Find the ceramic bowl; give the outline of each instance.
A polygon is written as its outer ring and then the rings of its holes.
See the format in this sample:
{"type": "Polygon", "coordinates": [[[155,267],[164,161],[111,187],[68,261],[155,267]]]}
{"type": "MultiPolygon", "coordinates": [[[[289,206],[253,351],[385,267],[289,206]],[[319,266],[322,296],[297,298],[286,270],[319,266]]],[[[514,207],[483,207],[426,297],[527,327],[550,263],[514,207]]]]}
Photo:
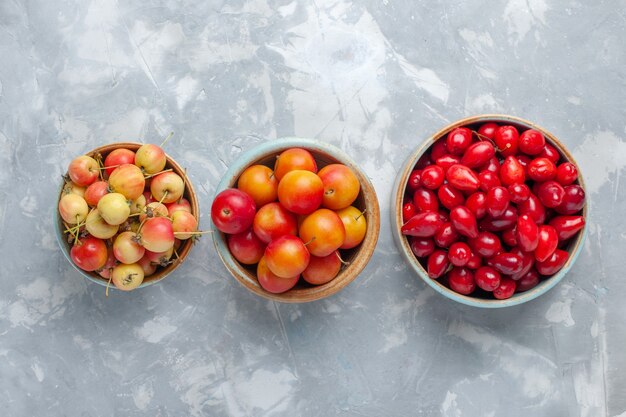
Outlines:
{"type": "MultiPolygon", "coordinates": [[[[77,267],[70,258],[70,252],[71,246],[63,232],[64,228],[63,222],[56,208],[54,214],[55,230],[58,243],[65,257],[76,270],[85,278],[97,284],[107,286],[109,280],[103,278],[95,272],[87,272],[77,267]]],[[[149,276],[145,277],[139,288],[147,287],[160,281],[170,274],[179,267],[188,255],[193,243],[191,238],[187,240],[183,240],[181,245],[177,251],[179,259],[165,267],[159,267],[155,273],[149,276]]],[[[184,197],[190,202],[192,214],[199,220],[199,210],[197,197],[192,185],[185,173],[185,170],[179,166],[169,155],[165,155],[167,160],[165,169],[171,169],[183,178],[185,185],[184,197]]],[[[93,157],[99,153],[102,155],[103,159],[112,151],[119,148],[126,148],[133,151],[137,151],[142,144],[131,142],[123,142],[121,143],[113,143],[96,148],[85,154],[93,157]]],[[[62,183],[58,194],[60,198],[65,183],[62,183]]],[[[116,288],[112,284],[110,288],[116,288]]]]}
{"type": "Polygon", "coordinates": [[[262,164],[273,168],[277,156],[284,150],[295,147],[307,149],[315,158],[319,168],[332,163],[341,163],[351,168],[360,181],[361,191],[353,205],[365,213],[367,221],[367,230],[364,240],[355,248],[342,252],[347,265],[343,267],[337,276],[328,283],[315,286],[308,284],[301,279],[295,287],[281,294],[276,294],[265,291],[259,284],[256,277],[256,266],[246,266],[239,263],[229,252],[226,236],[213,225],[213,237],[216,249],[224,265],[234,278],[248,290],[267,299],[290,303],[298,303],[318,300],[335,294],[354,280],[365,267],[373,253],[378,239],[380,220],[379,206],[375,190],[369,179],[356,163],[341,150],[329,144],[315,140],[298,138],[282,138],[268,141],[244,152],[232,163],[216,189],[216,195],[225,189],[235,187],[240,174],[247,168],[256,164],[262,164]]]}
{"type": "MultiPolygon", "coordinates": [[[[420,144],[407,159],[398,175],[395,185],[391,203],[394,208],[391,212],[391,218],[392,232],[398,247],[411,267],[423,281],[440,294],[450,299],[467,305],[486,308],[498,308],[518,305],[536,298],[553,288],[568,272],[576,260],[582,248],[587,231],[587,225],[574,237],[566,248],[562,249],[569,251],[569,257],[563,268],[554,275],[546,279],[542,279],[537,286],[525,292],[515,293],[511,298],[503,300],[491,299],[469,295],[462,295],[448,288],[437,280],[429,278],[425,269],[412,252],[407,237],[402,234],[400,229],[403,223],[402,214],[402,208],[405,191],[409,176],[420,157],[440,138],[445,138],[450,131],[458,127],[466,126],[477,130],[481,124],[489,122],[514,125],[520,131],[532,128],[539,131],[545,136],[546,142],[551,144],[557,148],[561,155],[561,162],[568,161],[576,165],[579,175],[577,182],[584,190],[585,188],[581,171],[568,149],[552,134],[536,124],[514,116],[493,114],[468,117],[450,124],[443,128],[420,144]]],[[[588,211],[588,202],[585,202],[582,213],[587,224],[588,211]]]]}

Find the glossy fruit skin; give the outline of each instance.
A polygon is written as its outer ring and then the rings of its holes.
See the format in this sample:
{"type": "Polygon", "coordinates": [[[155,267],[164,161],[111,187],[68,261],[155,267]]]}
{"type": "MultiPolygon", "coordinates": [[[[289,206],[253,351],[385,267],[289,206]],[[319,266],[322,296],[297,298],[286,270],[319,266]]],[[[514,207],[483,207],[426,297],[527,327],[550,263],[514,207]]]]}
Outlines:
{"type": "Polygon", "coordinates": [[[442,205],[449,210],[457,206],[465,204],[465,198],[462,192],[456,189],[448,184],[443,184],[437,191],[437,196],[442,205]]]}
{"type": "Polygon", "coordinates": [[[211,209],[211,217],[214,224],[221,232],[231,234],[241,233],[249,228],[253,223],[256,212],[256,207],[254,201],[248,194],[236,189],[226,189],[218,194],[213,201],[211,209]]]}
{"type": "Polygon", "coordinates": [[[110,225],[101,217],[97,208],[93,208],[89,213],[86,219],[85,229],[93,236],[100,239],[108,239],[113,237],[118,233],[119,225],[110,225]]]}
{"type": "MultiPolygon", "coordinates": [[[[346,236],[344,224],[339,216],[334,211],[323,208],[317,210],[306,217],[299,227],[299,236],[307,244],[306,246],[311,255],[322,257],[329,255],[338,249],[343,245],[346,236]]],[[[268,257],[268,262],[272,270],[274,269],[268,257]]]]}
{"type": "Polygon", "coordinates": [[[517,237],[515,232],[515,228],[513,229],[508,229],[501,232],[501,236],[502,240],[507,246],[512,247],[517,245],[517,237]]]}
{"type": "Polygon", "coordinates": [[[448,153],[447,145],[447,141],[442,139],[440,139],[435,142],[432,146],[430,151],[431,153],[431,161],[435,161],[448,153]]]}
{"type": "Polygon", "coordinates": [[[124,164],[115,169],[111,174],[109,178],[109,187],[112,192],[116,192],[122,194],[128,200],[134,200],[141,196],[146,185],[143,173],[137,166],[130,164],[124,164]]]}
{"type": "Polygon", "coordinates": [[[230,253],[234,256],[237,261],[246,265],[252,265],[258,263],[264,254],[266,244],[260,240],[251,228],[239,234],[227,235],[227,241],[230,253]]]}
{"type": "Polygon", "coordinates": [[[460,156],[465,152],[472,142],[472,132],[467,128],[463,127],[459,127],[454,129],[450,131],[447,137],[446,144],[448,150],[451,154],[460,156]]]}
{"type": "Polygon", "coordinates": [[[478,170],[481,171],[489,171],[497,174],[500,171],[501,165],[497,157],[493,156],[495,157],[490,158],[488,162],[484,165],[479,167],[478,170]]]}
{"type": "Polygon", "coordinates": [[[468,268],[458,267],[454,267],[448,274],[448,283],[451,289],[459,294],[468,295],[472,293],[475,290],[476,286],[474,279],[473,274],[468,268]]]}
{"type": "Polygon", "coordinates": [[[502,251],[502,247],[501,242],[498,236],[490,232],[483,232],[485,231],[479,233],[477,237],[472,239],[468,239],[467,243],[468,243],[470,247],[473,252],[478,254],[483,257],[489,258],[502,251]]]}
{"type": "Polygon", "coordinates": [[[513,228],[516,224],[518,213],[516,208],[509,205],[509,206],[502,215],[496,218],[489,216],[481,220],[479,225],[479,229],[483,231],[488,231],[492,232],[501,231],[513,228]]]}
{"type": "Polygon", "coordinates": [[[515,127],[508,125],[504,126],[500,126],[496,131],[493,139],[496,145],[500,151],[500,154],[505,157],[517,154],[518,150],[519,133],[515,127]]]}
{"type": "MultiPolygon", "coordinates": [[[[491,140],[495,139],[495,133],[499,126],[498,124],[492,122],[488,122],[481,125],[478,130],[478,134],[491,140]]],[[[480,138],[483,139],[485,138],[480,138]]]]}
{"type": "Polygon", "coordinates": [[[302,274],[303,279],[307,282],[314,285],[321,285],[329,282],[335,278],[341,269],[341,262],[339,258],[339,252],[336,251],[325,257],[321,257],[311,256],[307,267],[302,274]]]}
{"type": "Polygon", "coordinates": [[[437,246],[441,248],[447,248],[453,243],[459,240],[460,235],[454,228],[450,222],[445,222],[436,232],[434,236],[434,241],[437,246]]]}
{"type": "Polygon", "coordinates": [[[439,210],[439,201],[437,197],[433,191],[425,188],[418,188],[415,192],[413,196],[413,202],[416,209],[418,213],[421,212],[433,211],[435,212],[439,210]]]}
{"type": "Polygon", "coordinates": [[[469,261],[468,262],[465,266],[467,268],[472,269],[470,270],[475,270],[481,267],[482,265],[482,257],[476,254],[472,253],[472,254],[469,261]]]}
{"type": "Polygon", "coordinates": [[[555,178],[556,174],[556,165],[548,158],[539,157],[532,160],[527,167],[526,171],[528,176],[531,180],[539,182],[543,182],[551,180],[555,178]]]}
{"type": "Polygon", "coordinates": [[[107,261],[108,253],[106,245],[104,241],[88,235],[88,236],[79,239],[78,243],[72,246],[70,252],[70,256],[75,265],[76,265],[81,269],[87,271],[94,271],[103,267],[107,261]]]}
{"type": "Polygon", "coordinates": [[[151,202],[145,206],[140,215],[139,218],[140,221],[144,221],[146,218],[155,217],[169,217],[169,211],[165,205],[158,202],[151,202]]]}
{"type": "Polygon", "coordinates": [[[546,158],[550,160],[555,164],[557,164],[560,158],[560,155],[558,151],[555,147],[548,143],[547,142],[544,148],[538,155],[540,157],[546,158]]]}
{"type": "Polygon", "coordinates": [[[535,260],[533,252],[525,252],[519,247],[515,247],[510,250],[511,253],[518,255],[522,258],[522,267],[520,271],[516,273],[510,275],[510,279],[516,280],[520,279],[535,265],[535,260]]]}
{"type": "Polygon", "coordinates": [[[539,262],[542,262],[549,258],[554,252],[558,245],[558,236],[557,232],[555,228],[549,225],[541,225],[537,228],[539,229],[538,238],[538,244],[534,252],[536,260],[539,262]]]}
{"type": "Polygon", "coordinates": [[[487,266],[482,266],[475,271],[474,275],[474,279],[477,286],[482,289],[486,291],[490,292],[497,288],[500,285],[501,277],[500,273],[491,267],[487,266]]]}
{"type": "Polygon", "coordinates": [[[145,174],[154,174],[162,171],[165,167],[167,161],[165,153],[159,146],[152,144],[144,144],[136,151],[134,164],[140,168],[145,174]]]}
{"type": "Polygon", "coordinates": [[[280,203],[274,202],[265,205],[259,209],[256,213],[252,224],[254,232],[259,239],[266,244],[284,235],[297,235],[298,227],[295,215],[287,210],[280,203]]]}
{"type": "Polygon", "coordinates": [[[495,150],[492,144],[488,141],[480,141],[470,145],[464,153],[460,163],[470,168],[477,168],[482,166],[488,163],[495,155],[495,150]]]}
{"type": "Polygon", "coordinates": [[[540,261],[536,263],[536,268],[539,274],[546,276],[554,275],[556,273],[564,266],[567,261],[569,256],[568,252],[560,249],[556,249],[553,254],[544,261],[540,261]]]}
{"type": "Polygon", "coordinates": [[[527,200],[530,196],[531,192],[529,187],[525,184],[515,184],[508,186],[507,191],[509,191],[511,202],[516,203],[514,204],[519,204],[527,200]]]}
{"type": "Polygon", "coordinates": [[[421,185],[426,188],[433,190],[439,188],[443,183],[446,176],[444,172],[443,168],[436,165],[430,165],[422,170],[421,175],[421,185]]]}
{"type": "Polygon", "coordinates": [[[486,201],[487,211],[488,215],[493,218],[497,218],[503,215],[509,206],[510,200],[510,195],[507,189],[501,186],[497,186],[489,190],[486,195],[486,201]]]}
{"type": "Polygon", "coordinates": [[[278,181],[272,170],[268,167],[263,165],[252,165],[244,170],[240,176],[237,183],[237,188],[251,196],[255,203],[256,207],[261,207],[269,203],[276,201],[277,195],[278,181]]]}
{"type": "Polygon", "coordinates": [[[299,148],[291,148],[282,152],[277,159],[274,168],[274,174],[279,182],[280,182],[287,173],[294,170],[305,170],[314,173],[318,173],[316,161],[310,152],[305,149],[299,148]]]}
{"type": "Polygon", "coordinates": [[[403,204],[403,210],[402,208],[403,217],[402,215],[403,221],[405,223],[412,217],[417,213],[414,203],[411,201],[405,201],[403,204]]]}
{"type": "Polygon", "coordinates": [[[535,223],[540,224],[544,223],[546,218],[546,213],[545,208],[539,199],[532,193],[527,200],[517,205],[518,210],[520,215],[528,215],[535,223]]]}
{"type": "Polygon", "coordinates": [[[132,264],[137,262],[145,255],[145,248],[138,243],[137,244],[136,234],[130,231],[126,231],[119,234],[116,238],[113,244],[113,252],[116,259],[120,262],[126,264],[132,264]]]}
{"type": "Polygon", "coordinates": [[[409,239],[409,244],[413,253],[416,257],[421,258],[426,257],[433,253],[435,249],[435,244],[432,238],[426,238],[411,236],[409,239]]]}
{"type": "Polygon", "coordinates": [[[367,228],[367,224],[366,215],[354,206],[350,206],[343,209],[336,211],[336,213],[343,223],[345,231],[344,243],[340,247],[340,249],[350,249],[359,245],[363,240],[366,234],[367,228]]]}
{"type": "Polygon", "coordinates": [[[104,165],[106,173],[110,176],[113,171],[119,166],[125,164],[134,164],[135,158],[135,152],[125,148],[119,148],[115,149],[108,154],[104,160],[104,165]]]}
{"type": "Polygon", "coordinates": [[[463,206],[458,206],[450,211],[450,220],[454,228],[462,235],[471,238],[478,237],[478,228],[476,219],[474,215],[467,207],[463,206]]]}
{"type": "Polygon", "coordinates": [[[84,198],[88,205],[94,207],[92,206],[97,206],[99,200],[103,196],[109,192],[108,187],[108,183],[105,181],[96,181],[87,187],[84,194],[84,198]]]}
{"type": "Polygon", "coordinates": [[[527,215],[522,215],[518,217],[516,231],[517,243],[522,250],[528,252],[534,251],[537,247],[539,240],[539,229],[536,223],[527,215]]]}
{"type": "Polygon", "coordinates": [[[69,224],[76,224],[85,220],[89,213],[89,208],[87,203],[84,198],[76,194],[66,194],[61,197],[58,204],[58,209],[59,213],[65,222],[69,224]]]}
{"type": "Polygon", "coordinates": [[[550,220],[549,225],[552,226],[556,230],[559,241],[561,242],[571,238],[576,235],[576,233],[584,228],[585,224],[585,220],[583,216],[557,216],[550,220]]]}
{"type": "Polygon", "coordinates": [[[500,171],[500,180],[504,186],[510,186],[514,184],[524,184],[526,175],[524,167],[520,163],[518,159],[514,156],[508,156],[504,161],[501,166],[500,171]]]}
{"type": "Polygon", "coordinates": [[[507,275],[511,275],[517,273],[521,271],[523,267],[523,260],[521,256],[513,253],[507,252],[502,252],[496,255],[495,255],[487,260],[487,264],[495,269],[502,274],[507,275]]]}
{"type": "MultiPolygon", "coordinates": [[[[173,203],[169,203],[165,205],[167,209],[169,216],[171,216],[177,211],[186,211],[190,213],[191,213],[191,206],[190,202],[186,199],[185,198],[181,198],[181,199],[173,203]]],[[[144,202],[145,204],[145,200],[144,198],[144,202]]]]}
{"type": "Polygon", "coordinates": [[[319,208],[322,204],[324,193],[324,186],[322,180],[315,174],[309,171],[301,170],[293,170],[286,173],[279,183],[278,188],[278,201],[288,210],[297,214],[310,214],[319,208]]]}
{"type": "Polygon", "coordinates": [[[351,206],[358,196],[360,191],[360,184],[358,179],[352,170],[344,164],[330,164],[319,170],[318,175],[324,185],[324,193],[322,206],[334,210],[339,210],[351,206]]]}
{"type": "Polygon", "coordinates": [[[500,179],[497,174],[490,171],[484,170],[479,173],[478,176],[480,183],[480,188],[483,192],[487,192],[493,188],[501,185],[500,179]]]}
{"type": "Polygon", "coordinates": [[[575,182],[578,177],[578,171],[575,165],[569,162],[565,162],[559,165],[558,164],[555,180],[563,186],[569,185],[575,182]]]}
{"type": "Polygon", "coordinates": [[[136,263],[143,269],[144,274],[144,278],[149,276],[155,273],[157,269],[157,265],[152,263],[145,255],[136,263]]]}
{"type": "Polygon", "coordinates": [[[413,193],[419,186],[420,188],[421,180],[421,170],[414,170],[410,173],[407,184],[407,188],[410,193],[413,193]]]}
{"type": "Polygon", "coordinates": [[[270,271],[279,277],[284,278],[292,278],[301,274],[307,268],[310,258],[310,254],[301,239],[297,237],[289,235],[285,235],[267,244],[264,254],[264,258],[270,271]]]}
{"type": "Polygon", "coordinates": [[[450,166],[461,163],[461,159],[459,156],[447,154],[435,160],[435,164],[443,169],[446,173],[450,166]]]}
{"type": "Polygon", "coordinates": [[[175,240],[175,236],[173,232],[172,222],[168,218],[162,217],[155,217],[148,219],[144,222],[140,233],[141,239],[141,244],[146,249],[152,252],[164,252],[173,247],[175,240]]]}
{"type": "Polygon", "coordinates": [[[465,206],[473,213],[476,219],[480,219],[487,215],[487,199],[485,193],[481,192],[475,192],[469,196],[465,202],[465,206]]]}
{"type": "Polygon", "coordinates": [[[97,206],[100,214],[105,221],[111,225],[118,225],[125,222],[130,214],[130,207],[127,200],[122,194],[116,193],[110,193],[101,197],[97,206]]]}
{"type": "Polygon", "coordinates": [[[196,217],[188,211],[179,210],[171,216],[173,230],[177,239],[182,240],[186,240],[191,238],[197,230],[198,223],[196,217]]]}
{"type": "Polygon", "coordinates": [[[132,264],[118,264],[113,270],[111,274],[112,281],[116,288],[123,291],[130,291],[136,289],[144,281],[144,270],[137,262],[132,264]]]}
{"type": "Polygon", "coordinates": [[[480,187],[480,181],[477,175],[469,168],[463,165],[457,164],[451,166],[446,173],[446,178],[449,184],[458,190],[474,192],[480,187]]]}
{"type": "Polygon", "coordinates": [[[517,285],[515,281],[508,278],[502,278],[500,284],[497,288],[493,290],[493,294],[495,298],[500,300],[507,299],[513,296],[515,292],[517,285]]]}
{"type": "Polygon", "coordinates": [[[185,183],[181,176],[174,172],[164,172],[152,178],[150,184],[150,190],[155,199],[156,199],[164,204],[172,203],[177,201],[183,196],[185,188],[185,183]]]}
{"type": "Polygon", "coordinates": [[[519,150],[524,153],[528,155],[536,155],[540,153],[544,149],[546,142],[544,137],[542,133],[536,130],[532,129],[528,129],[521,134],[519,138],[519,150]]]}
{"type": "Polygon", "coordinates": [[[415,215],[401,227],[401,232],[405,235],[423,237],[432,237],[443,224],[443,222],[438,213],[432,212],[423,212],[415,215]]]}
{"type": "Polygon", "coordinates": [[[529,271],[517,281],[516,292],[524,292],[529,290],[533,288],[539,284],[539,274],[534,268],[529,271]]]}
{"type": "Polygon", "coordinates": [[[261,287],[268,292],[277,294],[286,292],[296,285],[300,276],[299,274],[289,278],[282,278],[275,275],[268,267],[264,257],[258,263],[256,271],[257,279],[261,287]]]}
{"type": "Polygon", "coordinates": [[[554,208],[558,206],[562,203],[565,192],[564,188],[556,181],[546,181],[538,186],[537,195],[543,205],[548,208],[554,208]]]}
{"type": "Polygon", "coordinates": [[[460,267],[465,266],[469,261],[471,257],[472,253],[470,247],[466,243],[462,242],[456,242],[449,246],[448,257],[452,265],[460,267]]]}
{"type": "Polygon", "coordinates": [[[73,183],[82,187],[87,187],[97,180],[99,176],[99,165],[96,160],[86,155],[82,155],[72,160],[68,168],[68,174],[73,183]]]}
{"type": "Polygon", "coordinates": [[[582,187],[576,184],[571,185],[564,187],[564,193],[562,201],[559,206],[555,207],[555,211],[560,214],[567,215],[571,215],[575,214],[580,211],[584,207],[585,201],[585,193],[582,187]]]}
{"type": "Polygon", "coordinates": [[[428,258],[427,263],[427,270],[428,276],[432,279],[437,279],[443,275],[446,271],[449,265],[449,260],[446,251],[438,249],[433,252],[428,258]]]}

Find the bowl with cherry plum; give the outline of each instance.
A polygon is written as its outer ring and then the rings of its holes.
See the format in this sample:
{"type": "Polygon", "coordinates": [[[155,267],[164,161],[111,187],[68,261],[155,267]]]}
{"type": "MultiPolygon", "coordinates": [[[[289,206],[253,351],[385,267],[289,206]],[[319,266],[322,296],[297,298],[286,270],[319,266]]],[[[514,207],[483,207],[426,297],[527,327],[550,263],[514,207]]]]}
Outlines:
{"type": "Polygon", "coordinates": [[[413,269],[433,289],[448,298],[467,305],[489,308],[497,308],[521,304],[545,293],[556,285],[572,266],[581,250],[586,233],[587,205],[583,179],[579,168],[569,151],[555,136],[535,124],[517,117],[502,115],[481,115],[463,119],[446,126],[419,146],[410,156],[398,176],[392,198],[392,228],[397,245],[413,269]]]}
{"type": "Polygon", "coordinates": [[[374,188],[368,178],[351,158],[334,146],[317,140],[298,138],[283,138],[265,142],[241,154],[230,166],[217,188],[211,211],[213,238],[218,254],[231,275],[248,290],[267,299],[291,303],[308,302],[324,298],[336,293],[353,281],[365,267],[372,255],[378,239],[380,216],[378,202],[374,188]]]}
{"type": "Polygon", "coordinates": [[[104,145],[73,159],[70,163],[59,193],[58,205],[55,215],[56,236],[63,253],[73,267],[89,280],[107,287],[107,295],[109,286],[125,291],[148,286],[160,281],[180,266],[187,256],[197,235],[199,209],[196,195],[184,169],[180,166],[157,145],[127,142],[104,145]]]}

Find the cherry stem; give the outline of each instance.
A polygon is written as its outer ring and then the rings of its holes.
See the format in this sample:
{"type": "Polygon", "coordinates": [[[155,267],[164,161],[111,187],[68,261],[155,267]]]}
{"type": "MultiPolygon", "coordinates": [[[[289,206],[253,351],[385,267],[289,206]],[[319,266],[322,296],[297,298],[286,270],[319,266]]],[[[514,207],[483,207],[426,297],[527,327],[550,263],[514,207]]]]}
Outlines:
{"type": "Polygon", "coordinates": [[[361,211],[361,214],[355,218],[355,222],[357,220],[361,217],[366,213],[367,209],[365,209],[365,211],[364,209],[362,213],[361,211]]]}
{"type": "Polygon", "coordinates": [[[74,244],[76,245],[78,242],[78,236],[80,228],[80,225],[79,216],[77,213],[76,217],[77,221],[77,232],[74,236],[74,244]]]}
{"type": "Polygon", "coordinates": [[[209,233],[214,233],[213,231],[209,230],[205,231],[201,231],[187,232],[179,231],[181,232],[174,232],[174,235],[201,235],[209,233]]]}
{"type": "Polygon", "coordinates": [[[162,148],[165,144],[174,134],[174,133],[175,132],[171,131],[161,144],[160,147],[162,148]]]}
{"type": "Polygon", "coordinates": [[[315,240],[316,238],[314,235],[308,242],[304,243],[304,246],[306,246],[315,240]]]}
{"type": "Polygon", "coordinates": [[[149,218],[147,216],[140,224],[137,230],[136,234],[138,237],[144,224],[149,218]]]}
{"type": "Polygon", "coordinates": [[[159,204],[162,204],[162,202],[167,196],[169,192],[169,191],[166,190],[164,194],[160,200],[159,199],[159,204]]]}
{"type": "Polygon", "coordinates": [[[99,168],[101,171],[104,170],[111,168],[116,168],[122,165],[120,164],[116,164],[118,165],[104,166],[103,166],[99,168]]]}
{"type": "Polygon", "coordinates": [[[112,269],[114,268],[109,268],[109,279],[107,283],[105,294],[106,297],[110,296],[109,295],[109,289],[112,278],[112,269]]]}
{"type": "Polygon", "coordinates": [[[340,255],[338,251],[335,251],[335,253],[340,262],[345,266],[350,265],[350,263],[346,261],[343,260],[340,255]]]}
{"type": "Polygon", "coordinates": [[[169,172],[173,171],[173,169],[169,168],[171,169],[166,169],[156,173],[147,175],[148,176],[144,176],[144,179],[148,179],[158,175],[162,173],[169,172]]]}

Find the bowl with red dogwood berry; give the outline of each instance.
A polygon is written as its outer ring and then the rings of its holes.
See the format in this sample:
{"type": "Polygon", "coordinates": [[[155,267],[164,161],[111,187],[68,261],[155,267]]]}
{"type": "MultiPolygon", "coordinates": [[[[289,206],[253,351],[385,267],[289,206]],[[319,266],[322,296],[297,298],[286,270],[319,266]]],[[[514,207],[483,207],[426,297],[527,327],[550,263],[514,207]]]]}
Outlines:
{"type": "Polygon", "coordinates": [[[241,154],[230,166],[217,188],[211,211],[213,238],[218,254],[231,275],[248,290],[267,299],[293,303],[307,302],[321,299],[336,293],[353,281],[366,266],[373,253],[378,239],[380,216],[377,197],[371,182],[352,159],[339,149],[329,144],[311,139],[283,138],[265,142],[241,154]]]}
{"type": "Polygon", "coordinates": [[[392,226],[397,245],[411,266],[426,283],[445,297],[467,305],[490,308],[518,305],[544,294],[558,283],[572,266],[581,250],[586,233],[587,206],[584,183],[578,165],[563,143],[542,127],[517,117],[502,115],[483,115],[466,118],[446,126],[418,147],[407,160],[397,180],[393,197],[392,226]]]}
{"type": "Polygon", "coordinates": [[[55,214],[57,239],[66,258],[88,280],[107,287],[106,295],[110,286],[123,291],[129,291],[159,282],[181,265],[191,249],[194,239],[202,233],[198,229],[198,202],[192,185],[183,168],[163,151],[164,142],[160,145],[129,142],[108,144],[75,157],[69,164],[59,195],[58,208],[55,214]]]}

